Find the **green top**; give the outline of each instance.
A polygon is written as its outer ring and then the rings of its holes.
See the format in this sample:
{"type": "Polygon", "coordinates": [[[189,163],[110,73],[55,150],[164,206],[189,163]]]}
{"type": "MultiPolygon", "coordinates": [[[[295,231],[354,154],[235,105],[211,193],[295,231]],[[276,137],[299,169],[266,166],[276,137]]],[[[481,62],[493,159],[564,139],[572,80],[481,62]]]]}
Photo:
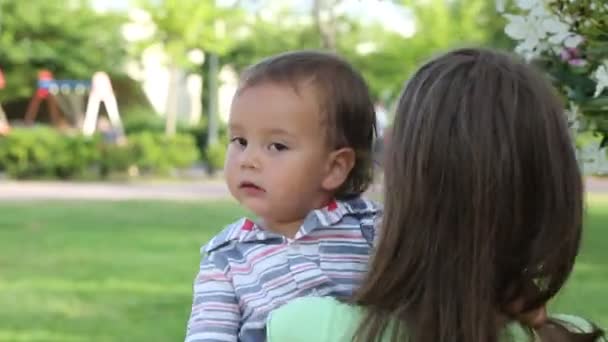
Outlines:
{"type": "MultiPolygon", "coordinates": [[[[363,316],[363,310],[358,307],[342,303],[331,297],[303,297],[290,302],[271,313],[267,326],[267,336],[268,342],[281,342],[285,341],[296,342],[300,341],[331,342],[350,342],[356,329],[363,316]]],[[[513,323],[506,327],[501,340],[506,341],[529,342],[534,341],[534,337],[530,335],[526,329],[519,324],[513,323]]],[[[591,324],[585,320],[575,316],[561,315],[555,317],[565,322],[574,331],[590,332],[593,328],[591,324]]],[[[390,341],[389,337],[385,335],[382,341],[390,341]]]]}

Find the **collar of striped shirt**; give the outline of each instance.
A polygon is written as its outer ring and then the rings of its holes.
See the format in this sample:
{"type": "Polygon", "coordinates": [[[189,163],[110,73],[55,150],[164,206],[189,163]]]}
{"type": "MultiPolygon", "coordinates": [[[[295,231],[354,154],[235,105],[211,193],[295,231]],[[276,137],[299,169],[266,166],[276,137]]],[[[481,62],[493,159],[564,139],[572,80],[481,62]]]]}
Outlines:
{"type": "MultiPolygon", "coordinates": [[[[356,216],[363,215],[375,215],[381,212],[380,206],[376,203],[360,197],[347,200],[334,200],[324,207],[311,211],[304,220],[302,225],[294,238],[295,239],[308,235],[314,230],[332,227],[342,220],[345,216],[352,215],[356,216]]],[[[203,249],[204,253],[209,253],[232,242],[263,242],[274,239],[284,239],[284,236],[265,229],[250,219],[243,218],[238,221],[230,225],[211,240],[203,249]]]]}

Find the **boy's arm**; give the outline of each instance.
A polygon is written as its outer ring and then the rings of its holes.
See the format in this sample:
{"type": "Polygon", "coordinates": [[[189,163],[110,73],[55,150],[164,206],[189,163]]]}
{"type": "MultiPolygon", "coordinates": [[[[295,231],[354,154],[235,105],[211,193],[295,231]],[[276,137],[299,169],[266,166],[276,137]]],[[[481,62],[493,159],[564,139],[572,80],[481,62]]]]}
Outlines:
{"type": "Polygon", "coordinates": [[[237,342],[241,315],[232,282],[226,273],[227,263],[217,261],[216,254],[212,253],[203,258],[194,285],[194,297],[191,314],[188,322],[186,342],[237,342]]]}

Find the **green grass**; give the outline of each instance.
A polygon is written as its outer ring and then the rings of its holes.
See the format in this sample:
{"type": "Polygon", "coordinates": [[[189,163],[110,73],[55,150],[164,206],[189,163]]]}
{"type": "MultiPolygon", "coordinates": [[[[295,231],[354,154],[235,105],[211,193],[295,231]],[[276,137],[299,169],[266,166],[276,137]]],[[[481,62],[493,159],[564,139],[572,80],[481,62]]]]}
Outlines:
{"type": "Polygon", "coordinates": [[[223,226],[243,214],[233,203],[113,202],[30,202],[12,204],[0,203],[0,341],[42,341],[46,342],[99,341],[182,341],[192,298],[192,282],[198,269],[200,246],[223,226]]]}
{"type": "Polygon", "coordinates": [[[588,213],[583,240],[581,253],[578,258],[574,273],[564,289],[554,300],[550,311],[576,314],[593,320],[604,329],[608,329],[608,196],[596,196],[589,196],[588,213]]]}
{"type": "MultiPolygon", "coordinates": [[[[0,341],[30,342],[121,341],[182,341],[191,302],[192,282],[198,268],[200,246],[224,225],[244,214],[232,203],[114,202],[36,202],[0,203],[0,341]]],[[[556,311],[580,314],[595,320],[605,328],[608,324],[608,198],[595,197],[590,204],[584,248],[574,275],[566,290],[559,297],[553,307],[556,311]]]]}

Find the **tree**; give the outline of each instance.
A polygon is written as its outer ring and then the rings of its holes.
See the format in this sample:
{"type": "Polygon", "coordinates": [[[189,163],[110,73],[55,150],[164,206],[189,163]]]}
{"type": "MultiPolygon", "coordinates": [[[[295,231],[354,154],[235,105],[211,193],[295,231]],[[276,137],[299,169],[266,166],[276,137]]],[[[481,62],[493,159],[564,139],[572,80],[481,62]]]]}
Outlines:
{"type": "Polygon", "coordinates": [[[345,3],[340,0],[316,0],[311,3],[310,11],[297,10],[290,6],[270,7],[277,2],[257,0],[261,8],[246,26],[250,34],[244,39],[239,39],[231,51],[222,62],[234,65],[237,71],[267,56],[289,50],[304,49],[323,49],[336,51],[351,62],[362,72],[369,84],[374,97],[386,100],[394,99],[407,78],[418,65],[434,53],[456,46],[467,44],[498,46],[504,46],[509,44],[502,31],[504,20],[495,10],[493,2],[485,0],[429,0],[424,2],[403,0],[393,2],[397,8],[410,13],[416,29],[410,37],[389,28],[382,21],[362,22],[361,18],[351,16],[338,8],[345,3]]]}
{"type": "MultiPolygon", "coordinates": [[[[232,7],[218,7],[213,0],[170,0],[156,1],[150,0],[141,3],[141,7],[150,14],[155,30],[152,36],[140,42],[140,47],[145,48],[155,44],[160,44],[163,50],[168,55],[168,65],[170,72],[170,83],[172,84],[176,81],[177,69],[182,68],[192,68],[192,62],[187,59],[188,52],[198,49],[203,51],[208,55],[213,54],[222,55],[231,47],[232,39],[228,34],[239,21],[240,10],[232,7]]],[[[176,120],[177,116],[175,103],[176,95],[174,86],[170,86],[168,100],[169,104],[166,115],[166,132],[169,136],[176,132],[176,120]]],[[[208,112],[209,117],[214,119],[217,114],[208,112]]],[[[210,102],[218,101],[211,97],[210,102]]],[[[206,58],[207,63],[210,58],[206,58]]],[[[210,90],[214,93],[215,89],[210,90]]]]}
{"type": "Polygon", "coordinates": [[[72,1],[68,3],[60,0],[32,1],[0,0],[0,67],[4,71],[6,79],[6,88],[0,92],[1,102],[30,97],[36,85],[37,72],[41,69],[50,69],[56,78],[89,79],[95,71],[103,70],[111,74],[122,74],[121,67],[125,54],[124,44],[119,29],[125,18],[115,14],[100,14],[93,11],[86,1],[72,1]]]}
{"type": "Polygon", "coordinates": [[[394,2],[410,13],[414,26],[414,32],[409,36],[392,31],[378,23],[363,27],[359,26],[351,28],[351,34],[342,36],[337,47],[365,76],[375,97],[384,100],[393,100],[397,96],[405,81],[418,66],[433,55],[454,47],[467,45],[504,46],[505,40],[501,25],[504,21],[495,10],[492,1],[482,0],[431,0],[425,1],[403,0],[394,2]],[[362,52],[360,48],[362,43],[371,45],[368,52],[362,52]]]}
{"type": "Polygon", "coordinates": [[[246,67],[268,56],[287,51],[301,49],[321,49],[319,35],[312,23],[309,13],[296,13],[292,8],[285,6],[269,10],[263,7],[268,5],[262,3],[259,10],[249,15],[243,23],[235,43],[223,58],[223,63],[232,65],[238,73],[246,67]]]}
{"type": "Polygon", "coordinates": [[[314,19],[315,25],[321,39],[322,44],[322,48],[334,51],[336,50],[337,30],[337,26],[338,20],[336,12],[336,8],[341,2],[341,0],[313,0],[312,15],[314,19]]]}

